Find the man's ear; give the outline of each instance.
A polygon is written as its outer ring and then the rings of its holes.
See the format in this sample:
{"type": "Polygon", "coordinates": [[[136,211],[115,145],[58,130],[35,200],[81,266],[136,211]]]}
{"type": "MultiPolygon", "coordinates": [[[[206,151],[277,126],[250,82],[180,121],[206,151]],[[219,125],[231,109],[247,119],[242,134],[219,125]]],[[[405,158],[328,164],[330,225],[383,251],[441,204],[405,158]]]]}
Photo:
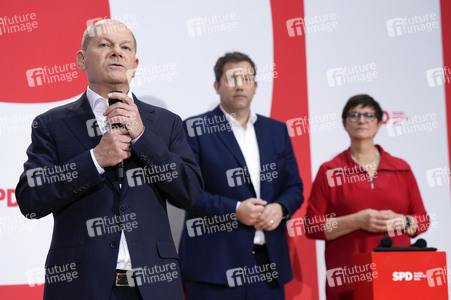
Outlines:
{"type": "Polygon", "coordinates": [[[219,82],[217,81],[214,82],[214,87],[216,91],[217,94],[219,94],[219,82]]]}
{"type": "Polygon", "coordinates": [[[81,50],[80,49],[77,53],[77,64],[78,68],[82,71],[84,71],[86,70],[86,66],[85,51],[81,50]]]}

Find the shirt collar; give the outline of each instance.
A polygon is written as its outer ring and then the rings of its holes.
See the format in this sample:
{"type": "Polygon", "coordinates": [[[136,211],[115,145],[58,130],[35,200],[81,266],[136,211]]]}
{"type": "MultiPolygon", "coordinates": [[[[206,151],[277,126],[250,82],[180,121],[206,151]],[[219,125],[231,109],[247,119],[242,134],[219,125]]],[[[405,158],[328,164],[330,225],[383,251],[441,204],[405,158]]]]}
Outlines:
{"type": "MultiPolygon", "coordinates": [[[[233,115],[226,112],[222,105],[219,105],[219,106],[221,110],[224,114],[229,122],[230,123],[234,125],[239,125],[241,128],[241,124],[237,121],[233,115]]],[[[258,117],[257,116],[252,110],[250,110],[247,125],[249,125],[253,126],[255,122],[256,122],[258,117]]]]}
{"type": "MultiPolygon", "coordinates": [[[[88,86],[87,89],[87,95],[88,101],[92,110],[94,111],[94,108],[99,101],[105,103],[106,107],[108,106],[108,100],[104,98],[95,92],[88,86]]],[[[134,99],[131,91],[130,89],[127,95],[127,96],[131,98],[134,103],[134,99]]]]}

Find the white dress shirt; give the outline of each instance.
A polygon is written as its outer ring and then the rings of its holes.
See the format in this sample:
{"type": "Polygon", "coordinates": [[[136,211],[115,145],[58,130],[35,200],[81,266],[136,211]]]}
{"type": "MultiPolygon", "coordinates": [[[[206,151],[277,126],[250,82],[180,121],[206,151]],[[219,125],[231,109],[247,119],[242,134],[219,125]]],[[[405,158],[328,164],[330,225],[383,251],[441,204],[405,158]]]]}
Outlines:
{"type": "MultiPolygon", "coordinates": [[[[260,198],[260,162],[259,149],[255,131],[254,124],[257,119],[257,115],[251,111],[250,112],[246,128],[245,130],[238,121],[231,115],[226,112],[220,104],[220,108],[226,117],[231,126],[232,131],[243,155],[247,166],[247,173],[250,178],[256,194],[256,198],[260,198]]],[[[257,229],[254,236],[254,244],[262,245],[266,243],[264,233],[262,229],[257,229]]],[[[237,205],[237,209],[240,203],[240,201],[237,205]]]]}
{"type": "MultiPolygon", "coordinates": [[[[92,110],[95,116],[100,130],[103,135],[106,132],[111,129],[111,125],[105,125],[106,118],[103,114],[108,107],[108,100],[99,95],[93,91],[88,87],[87,90],[87,97],[92,110]]],[[[116,269],[127,270],[132,270],[131,258],[129,252],[125,235],[122,230],[119,246],[119,250],[116,269]]],[[[103,174],[105,171],[98,163],[95,158],[93,151],[93,149],[90,150],[92,159],[99,173],[99,174],[103,174]]],[[[132,145],[136,142],[142,134],[133,140],[132,141],[132,145]]],[[[133,100],[132,92],[129,90],[128,96],[133,100]]]]}

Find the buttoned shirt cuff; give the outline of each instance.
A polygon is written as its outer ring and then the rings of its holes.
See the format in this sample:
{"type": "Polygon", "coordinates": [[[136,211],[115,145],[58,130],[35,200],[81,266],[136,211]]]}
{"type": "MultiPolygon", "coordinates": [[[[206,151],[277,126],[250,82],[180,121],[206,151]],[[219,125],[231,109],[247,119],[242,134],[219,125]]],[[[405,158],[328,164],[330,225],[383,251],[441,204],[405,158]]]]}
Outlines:
{"type": "Polygon", "coordinates": [[[101,175],[105,173],[105,171],[98,163],[94,155],[93,150],[92,148],[90,151],[90,152],[93,162],[94,163],[99,174],[101,175]]]}
{"type": "Polygon", "coordinates": [[[138,140],[143,134],[145,130],[145,127],[143,127],[143,130],[141,134],[137,137],[131,141],[131,145],[135,144],[138,140]]]}

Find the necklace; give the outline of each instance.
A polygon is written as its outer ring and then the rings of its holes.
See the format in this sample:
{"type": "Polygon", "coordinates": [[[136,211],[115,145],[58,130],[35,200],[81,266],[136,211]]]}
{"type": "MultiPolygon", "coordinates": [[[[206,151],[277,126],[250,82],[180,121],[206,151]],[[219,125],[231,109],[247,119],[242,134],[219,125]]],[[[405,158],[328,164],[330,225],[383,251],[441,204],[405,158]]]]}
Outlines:
{"type": "Polygon", "coordinates": [[[374,158],[373,161],[368,164],[364,165],[363,165],[351,154],[352,159],[362,168],[368,173],[369,177],[370,177],[371,189],[374,189],[374,177],[377,171],[376,172],[377,166],[377,164],[380,157],[380,154],[377,148],[376,149],[376,153],[374,158]],[[370,168],[374,168],[374,171],[369,170],[370,168]]]}
{"type": "Polygon", "coordinates": [[[364,165],[359,162],[353,155],[351,152],[351,155],[352,159],[361,167],[365,169],[372,166],[376,167],[377,162],[380,157],[380,154],[376,147],[376,153],[374,159],[369,163],[364,165]]]}

